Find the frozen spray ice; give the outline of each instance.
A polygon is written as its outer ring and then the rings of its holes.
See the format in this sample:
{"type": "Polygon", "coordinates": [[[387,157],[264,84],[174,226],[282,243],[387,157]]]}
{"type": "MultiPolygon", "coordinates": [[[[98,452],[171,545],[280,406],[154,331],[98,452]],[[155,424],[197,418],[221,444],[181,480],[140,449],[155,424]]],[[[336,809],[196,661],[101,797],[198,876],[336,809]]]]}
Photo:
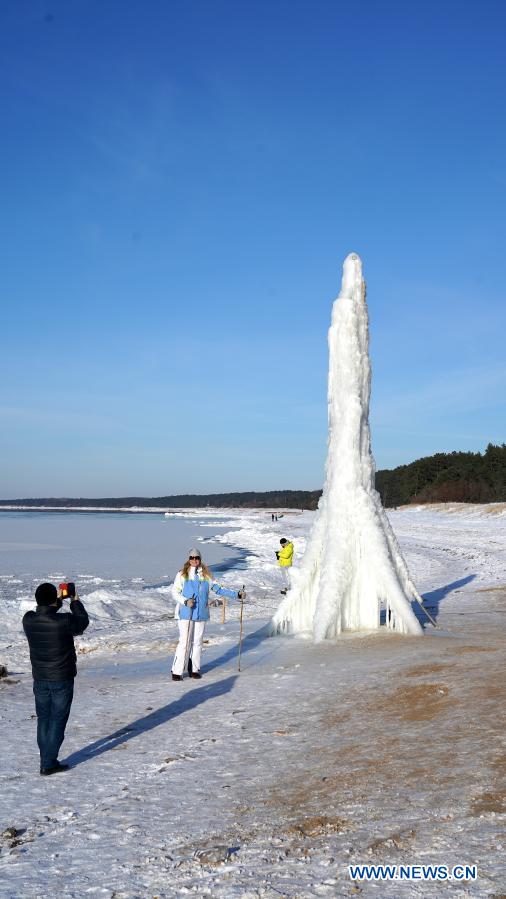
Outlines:
{"type": "Polygon", "coordinates": [[[387,626],[404,633],[421,634],[422,629],[411,607],[410,599],[420,600],[374,484],[375,468],[370,442],[369,411],[371,372],[368,348],[369,339],[365,284],[360,257],[352,252],[344,262],[341,292],[334,303],[329,338],[328,410],[329,430],[325,485],[300,569],[292,569],[292,587],[272,619],[272,632],[310,633],[316,641],[335,637],[344,630],[367,630],[379,628],[381,602],[387,607],[387,626]]]}

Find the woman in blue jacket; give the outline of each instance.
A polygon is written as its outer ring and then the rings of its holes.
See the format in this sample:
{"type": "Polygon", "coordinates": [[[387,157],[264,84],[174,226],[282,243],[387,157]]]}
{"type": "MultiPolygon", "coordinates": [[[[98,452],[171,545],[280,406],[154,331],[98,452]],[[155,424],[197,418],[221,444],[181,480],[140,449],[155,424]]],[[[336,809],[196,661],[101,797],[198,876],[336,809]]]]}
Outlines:
{"type": "Polygon", "coordinates": [[[190,657],[191,660],[191,677],[200,679],[201,654],[206,621],[209,620],[209,594],[210,590],[221,596],[237,599],[243,598],[244,593],[240,591],[233,591],[221,586],[215,581],[211,572],[201,559],[200,552],[194,548],[190,550],[188,559],[176,576],[172,590],[176,603],[175,616],[178,620],[179,632],[179,640],[172,666],[172,680],[181,681],[190,657]]]}

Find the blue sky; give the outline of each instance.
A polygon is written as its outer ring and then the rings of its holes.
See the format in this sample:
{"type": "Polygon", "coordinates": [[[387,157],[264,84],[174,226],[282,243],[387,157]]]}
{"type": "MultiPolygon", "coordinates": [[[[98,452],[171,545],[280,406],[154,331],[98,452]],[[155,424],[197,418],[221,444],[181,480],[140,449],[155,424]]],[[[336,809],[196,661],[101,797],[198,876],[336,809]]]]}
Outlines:
{"type": "Polygon", "coordinates": [[[2,429],[0,496],[95,496],[320,487],[326,451],[327,330],[345,256],[355,250],[363,258],[371,323],[373,449],[378,467],[391,467],[437,451],[475,450],[506,439],[505,284],[506,133],[504,56],[506,9],[504,2],[376,2],[180,0],[4,0],[0,8],[1,175],[2,429]]]}

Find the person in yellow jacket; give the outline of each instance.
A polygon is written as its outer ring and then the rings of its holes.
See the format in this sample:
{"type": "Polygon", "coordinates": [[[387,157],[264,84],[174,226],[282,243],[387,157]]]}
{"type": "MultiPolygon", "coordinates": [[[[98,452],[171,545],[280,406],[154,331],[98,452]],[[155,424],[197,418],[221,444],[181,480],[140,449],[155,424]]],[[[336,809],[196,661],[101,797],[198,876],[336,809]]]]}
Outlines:
{"type": "Polygon", "coordinates": [[[281,546],[280,550],[275,553],[282,573],[285,586],[280,592],[285,595],[290,587],[289,570],[292,565],[294,549],[293,543],[289,541],[285,538],[281,538],[280,542],[281,546]]]}

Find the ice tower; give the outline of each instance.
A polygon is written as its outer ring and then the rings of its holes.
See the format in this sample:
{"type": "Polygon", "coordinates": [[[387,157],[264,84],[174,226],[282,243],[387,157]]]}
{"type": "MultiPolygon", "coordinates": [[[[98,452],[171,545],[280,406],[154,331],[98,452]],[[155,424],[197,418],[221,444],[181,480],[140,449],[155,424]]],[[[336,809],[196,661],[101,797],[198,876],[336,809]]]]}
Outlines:
{"type": "Polygon", "coordinates": [[[367,630],[379,628],[381,603],[386,607],[386,625],[400,632],[421,635],[422,629],[412,609],[410,600],[421,602],[374,484],[375,467],[370,444],[369,409],[371,373],[368,349],[368,317],[365,285],[360,257],[352,252],[344,261],[341,293],[334,303],[328,338],[329,346],[328,405],[329,430],[325,485],[301,567],[292,570],[292,586],[272,620],[272,632],[277,633],[310,633],[316,641],[334,637],[346,630],[367,630]]]}

